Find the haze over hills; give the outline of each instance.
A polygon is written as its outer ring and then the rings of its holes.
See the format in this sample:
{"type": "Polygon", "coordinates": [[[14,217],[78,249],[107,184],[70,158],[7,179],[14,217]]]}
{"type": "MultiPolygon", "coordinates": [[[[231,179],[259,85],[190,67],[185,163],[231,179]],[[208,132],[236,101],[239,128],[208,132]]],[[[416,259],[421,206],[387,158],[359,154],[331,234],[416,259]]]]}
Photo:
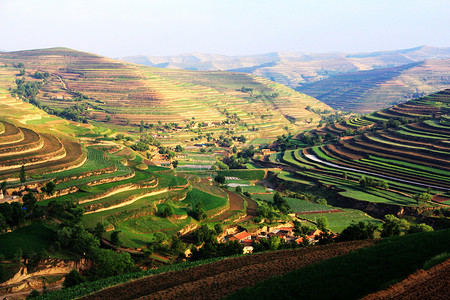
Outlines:
{"type": "Polygon", "coordinates": [[[440,48],[424,46],[414,48],[399,50],[349,54],[332,52],[319,54],[295,52],[277,52],[259,55],[241,56],[230,56],[196,53],[165,57],[136,56],[120,58],[120,60],[159,67],[177,69],[216,70],[221,69],[254,74],[275,81],[316,97],[336,109],[366,112],[388,107],[401,99],[407,100],[414,97],[435,92],[447,87],[449,83],[448,58],[450,60],[450,48],[440,48]],[[374,91],[361,92],[361,80],[369,87],[374,91]],[[333,78],[340,74],[351,74],[337,79],[333,78]],[[349,86],[355,89],[348,96],[349,86]],[[428,61],[421,64],[416,64],[424,60],[428,61]],[[407,67],[394,68],[407,65],[407,67]],[[319,82],[328,79],[323,83],[319,82]]]}

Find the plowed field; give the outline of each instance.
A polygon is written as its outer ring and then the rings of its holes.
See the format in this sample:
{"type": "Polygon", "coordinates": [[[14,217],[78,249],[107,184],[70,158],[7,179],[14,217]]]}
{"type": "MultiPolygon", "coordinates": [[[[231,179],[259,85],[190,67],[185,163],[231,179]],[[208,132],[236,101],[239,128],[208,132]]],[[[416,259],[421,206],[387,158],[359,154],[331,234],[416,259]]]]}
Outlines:
{"type": "Polygon", "coordinates": [[[450,260],[446,260],[446,261],[428,270],[420,270],[409,276],[404,280],[390,287],[389,288],[367,296],[363,298],[364,300],[387,299],[450,299],[450,260]]]}
{"type": "Polygon", "coordinates": [[[314,264],[330,258],[340,256],[357,249],[373,245],[376,241],[357,241],[351,242],[289,250],[245,256],[229,259],[210,264],[179,271],[166,273],[145,278],[107,289],[81,299],[133,299],[137,298],[144,299],[219,299],[239,289],[250,286],[274,276],[281,275],[293,270],[310,264],[314,264]]]}

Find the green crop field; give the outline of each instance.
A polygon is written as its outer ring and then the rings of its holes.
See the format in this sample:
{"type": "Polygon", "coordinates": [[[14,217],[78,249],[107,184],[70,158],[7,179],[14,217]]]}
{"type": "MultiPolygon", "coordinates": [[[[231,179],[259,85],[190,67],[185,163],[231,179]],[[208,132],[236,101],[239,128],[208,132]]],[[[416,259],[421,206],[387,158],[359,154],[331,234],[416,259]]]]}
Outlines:
{"type": "Polygon", "coordinates": [[[319,217],[325,217],[328,221],[330,230],[338,233],[347,227],[353,222],[366,221],[373,223],[377,225],[381,225],[381,221],[373,218],[362,212],[357,210],[343,209],[343,212],[339,212],[321,213],[320,212],[312,214],[307,214],[299,215],[300,218],[312,221],[312,222],[316,222],[319,217]]]}
{"type": "Polygon", "coordinates": [[[186,198],[182,202],[189,206],[191,208],[195,207],[196,204],[200,202],[203,206],[203,208],[209,216],[211,212],[214,212],[222,207],[226,207],[228,204],[228,199],[210,194],[195,188],[187,193],[186,198]]]}
{"type": "Polygon", "coordinates": [[[291,209],[290,208],[291,211],[296,213],[301,212],[315,212],[324,211],[332,209],[336,209],[336,208],[329,206],[323,205],[308,201],[294,198],[287,198],[286,196],[285,200],[286,199],[291,209]]]}
{"type": "Polygon", "coordinates": [[[0,235],[0,253],[3,254],[6,259],[12,259],[20,248],[25,255],[47,249],[56,240],[56,232],[40,222],[35,222],[27,226],[22,227],[11,232],[0,235]]]}
{"type": "Polygon", "coordinates": [[[233,170],[218,170],[217,173],[223,175],[227,177],[236,177],[240,179],[247,180],[261,180],[264,178],[265,174],[264,170],[256,170],[258,169],[250,170],[246,170],[237,169],[233,170]]]}

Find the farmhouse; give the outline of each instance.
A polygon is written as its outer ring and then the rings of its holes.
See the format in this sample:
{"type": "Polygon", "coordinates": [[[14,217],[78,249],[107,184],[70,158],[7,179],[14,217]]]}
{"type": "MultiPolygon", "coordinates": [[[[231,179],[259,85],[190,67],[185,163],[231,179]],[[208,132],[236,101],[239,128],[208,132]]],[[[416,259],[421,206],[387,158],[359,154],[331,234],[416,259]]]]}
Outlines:
{"type": "Polygon", "coordinates": [[[235,234],[228,238],[230,239],[227,240],[232,241],[237,241],[241,243],[243,243],[247,241],[251,241],[252,239],[251,235],[248,232],[244,231],[235,234]]]}

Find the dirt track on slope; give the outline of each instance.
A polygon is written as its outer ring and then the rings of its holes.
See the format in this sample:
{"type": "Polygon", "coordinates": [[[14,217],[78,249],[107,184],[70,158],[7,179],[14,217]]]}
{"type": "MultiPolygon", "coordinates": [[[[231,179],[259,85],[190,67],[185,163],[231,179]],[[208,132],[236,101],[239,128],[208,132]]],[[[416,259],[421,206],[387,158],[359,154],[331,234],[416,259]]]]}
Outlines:
{"type": "Polygon", "coordinates": [[[240,289],[251,286],[259,282],[275,276],[284,274],[295,269],[331,258],[346,254],[350,251],[375,244],[375,241],[356,241],[320,246],[251,255],[228,259],[207,265],[192,268],[184,270],[157,275],[141,279],[104,290],[82,299],[153,299],[219,299],[240,289]]]}
{"type": "Polygon", "coordinates": [[[402,281],[386,289],[364,297],[363,300],[388,299],[450,299],[450,259],[447,259],[446,261],[428,270],[419,270],[412,274],[402,281]]]}

